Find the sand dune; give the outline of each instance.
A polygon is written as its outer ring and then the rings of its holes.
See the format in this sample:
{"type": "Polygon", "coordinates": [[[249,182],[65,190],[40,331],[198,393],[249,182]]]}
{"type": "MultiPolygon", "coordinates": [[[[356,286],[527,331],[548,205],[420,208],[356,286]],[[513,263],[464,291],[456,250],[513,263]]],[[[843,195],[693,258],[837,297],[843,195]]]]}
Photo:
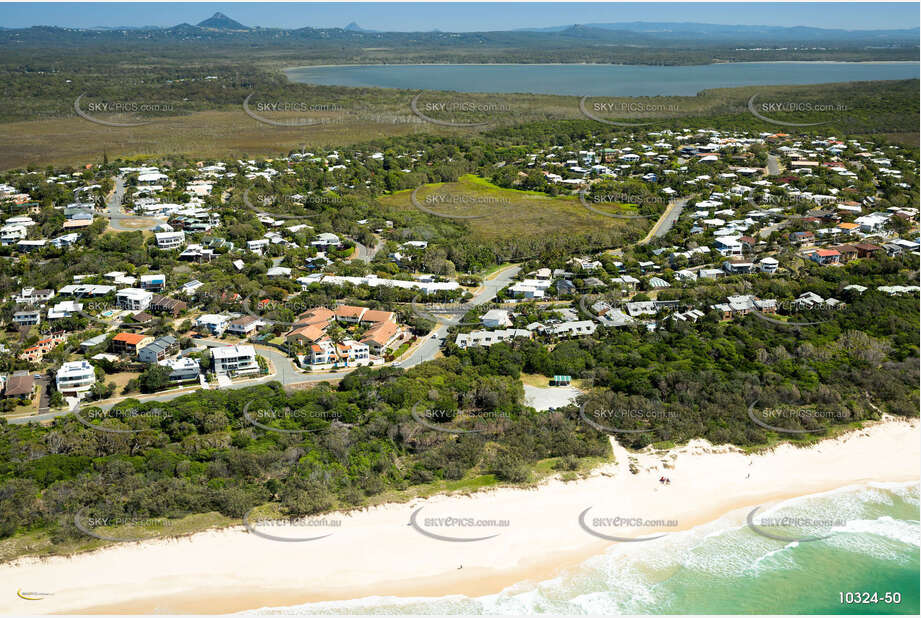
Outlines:
{"type": "Polygon", "coordinates": [[[919,479],[921,444],[918,422],[887,420],[806,449],[783,445],[769,453],[751,456],[734,449],[696,441],[666,452],[629,453],[614,442],[616,463],[599,468],[587,479],[575,482],[550,481],[533,490],[499,489],[468,496],[440,496],[405,504],[388,505],[346,515],[327,514],[319,526],[271,526],[255,523],[253,529],[270,536],[318,540],[289,542],[267,539],[241,527],[207,532],[180,539],[131,543],[69,558],[24,559],[0,567],[0,611],[7,613],[131,613],[138,612],[219,613],[373,595],[405,595],[490,594],[519,581],[546,579],[610,547],[613,543],[588,533],[580,524],[579,515],[590,508],[583,521],[592,529],[608,535],[631,538],[687,529],[737,511],[741,520],[752,507],[787,498],[876,481],[909,481],[919,479]],[[593,526],[599,518],[665,520],[659,525],[593,526]],[[50,592],[38,602],[17,598],[16,590],[50,592]],[[477,541],[448,541],[434,536],[462,539],[492,537],[477,541]],[[672,480],[668,487],[657,481],[663,474],[672,480]],[[418,528],[407,524],[415,511],[418,528]]]}

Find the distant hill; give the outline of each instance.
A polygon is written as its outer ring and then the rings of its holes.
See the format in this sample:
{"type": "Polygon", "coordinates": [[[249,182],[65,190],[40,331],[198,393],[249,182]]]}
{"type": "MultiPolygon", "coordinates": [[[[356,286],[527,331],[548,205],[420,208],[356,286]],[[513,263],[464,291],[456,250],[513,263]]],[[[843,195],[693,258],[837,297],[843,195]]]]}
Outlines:
{"type": "Polygon", "coordinates": [[[240,23],[232,19],[220,12],[216,12],[213,16],[197,24],[197,26],[201,28],[221,30],[251,30],[251,28],[240,23]]]}
{"type": "Polygon", "coordinates": [[[360,32],[369,33],[378,32],[378,31],[366,29],[361,27],[354,20],[344,27],[344,31],[356,32],[360,32]]]}
{"type": "Polygon", "coordinates": [[[740,42],[747,38],[760,42],[770,41],[778,43],[787,42],[803,43],[834,40],[843,42],[864,41],[904,41],[918,38],[921,29],[859,30],[830,29],[802,26],[787,27],[777,26],[708,24],[687,22],[621,22],[617,23],[591,23],[534,28],[526,28],[515,30],[521,32],[561,33],[575,29],[585,29],[627,32],[651,36],[656,38],[673,37],[689,40],[720,42],[729,40],[740,42]]]}

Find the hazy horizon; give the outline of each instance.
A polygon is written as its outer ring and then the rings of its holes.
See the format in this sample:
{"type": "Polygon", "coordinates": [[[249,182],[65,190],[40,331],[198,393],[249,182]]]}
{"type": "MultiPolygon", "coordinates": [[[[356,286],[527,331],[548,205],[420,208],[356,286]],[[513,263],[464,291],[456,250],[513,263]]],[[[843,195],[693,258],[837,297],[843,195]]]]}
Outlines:
{"type": "Polygon", "coordinates": [[[801,27],[855,30],[907,29],[919,26],[919,3],[785,3],[783,12],[770,3],[489,3],[291,3],[217,2],[169,3],[169,10],[156,3],[6,3],[0,4],[0,23],[7,28],[50,26],[82,28],[145,27],[170,27],[183,23],[196,24],[219,12],[247,26],[270,28],[336,28],[354,22],[363,28],[391,32],[403,32],[440,30],[454,32],[495,31],[595,23],[644,22],[698,23],[713,25],[801,27]]]}

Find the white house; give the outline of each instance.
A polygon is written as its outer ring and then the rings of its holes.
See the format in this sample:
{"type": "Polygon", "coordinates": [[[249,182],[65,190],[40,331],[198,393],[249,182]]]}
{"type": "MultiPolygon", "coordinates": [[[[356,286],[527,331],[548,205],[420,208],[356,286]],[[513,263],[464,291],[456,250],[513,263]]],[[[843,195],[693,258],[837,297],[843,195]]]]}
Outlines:
{"type": "Polygon", "coordinates": [[[523,329],[504,329],[506,330],[482,331],[474,331],[470,333],[457,335],[455,343],[458,347],[463,348],[486,346],[490,346],[497,342],[507,341],[517,338],[531,338],[532,334],[530,331],[523,329]]]}
{"type": "Polygon", "coordinates": [[[490,328],[508,327],[511,326],[511,320],[508,311],[497,309],[491,309],[482,316],[482,322],[485,327],[490,328]]]}
{"type": "Polygon", "coordinates": [[[138,311],[146,309],[152,300],[153,296],[152,292],[136,288],[126,288],[116,292],[116,303],[117,307],[127,310],[138,311]]]}
{"type": "Polygon", "coordinates": [[[234,376],[251,374],[259,372],[259,366],[256,357],[255,348],[251,345],[233,345],[235,346],[217,347],[211,349],[213,371],[218,375],[234,376]]]}
{"type": "Polygon", "coordinates": [[[221,336],[228,327],[230,320],[227,316],[216,314],[204,314],[195,320],[196,327],[200,330],[206,330],[216,336],[221,336]]]}
{"type": "Polygon", "coordinates": [[[760,260],[759,265],[761,272],[772,274],[777,270],[779,263],[775,258],[769,257],[765,257],[760,260]]]}
{"type": "Polygon", "coordinates": [[[160,232],[155,234],[156,243],[159,250],[171,250],[181,247],[185,241],[185,235],[183,231],[174,231],[172,232],[160,232]]]}
{"type": "Polygon", "coordinates": [[[92,387],[96,380],[95,371],[94,367],[87,360],[64,362],[56,374],[56,384],[57,390],[66,395],[79,396],[79,394],[87,391],[92,387]]]}
{"type": "Polygon", "coordinates": [[[178,357],[173,359],[166,359],[158,362],[159,365],[166,367],[170,370],[170,380],[177,381],[197,380],[201,372],[200,366],[198,360],[186,357],[178,357]]]}

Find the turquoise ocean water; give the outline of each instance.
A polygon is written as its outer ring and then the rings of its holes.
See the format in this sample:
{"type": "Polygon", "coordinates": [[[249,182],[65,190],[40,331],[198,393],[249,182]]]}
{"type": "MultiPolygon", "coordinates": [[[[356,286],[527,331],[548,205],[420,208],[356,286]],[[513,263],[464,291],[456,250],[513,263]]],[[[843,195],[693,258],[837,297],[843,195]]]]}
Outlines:
{"type": "Polygon", "coordinates": [[[785,613],[818,614],[899,613],[919,615],[919,548],[921,544],[919,525],[919,484],[913,483],[853,487],[787,501],[762,512],[767,516],[793,516],[838,522],[833,528],[783,528],[780,535],[804,537],[831,534],[828,539],[806,542],[784,542],[757,535],[736,515],[647,543],[620,544],[553,579],[540,582],[522,582],[495,594],[481,597],[451,596],[423,598],[372,597],[346,601],[313,603],[293,607],[262,609],[247,613],[293,615],[304,613],[319,614],[657,614],[785,613]],[[841,604],[839,592],[899,593],[901,604],[841,604]]]}

